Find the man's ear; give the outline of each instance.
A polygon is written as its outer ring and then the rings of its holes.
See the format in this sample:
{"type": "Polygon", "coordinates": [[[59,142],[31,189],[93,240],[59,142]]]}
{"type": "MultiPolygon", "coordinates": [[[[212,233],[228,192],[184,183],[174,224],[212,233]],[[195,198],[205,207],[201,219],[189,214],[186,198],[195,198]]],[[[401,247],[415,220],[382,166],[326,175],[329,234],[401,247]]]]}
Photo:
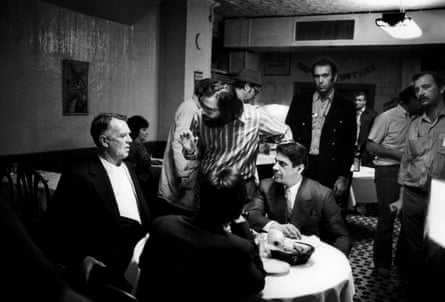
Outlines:
{"type": "Polygon", "coordinates": [[[337,81],[338,75],[339,74],[337,74],[333,76],[333,82],[335,83],[337,81]]]}
{"type": "Polygon", "coordinates": [[[305,168],[304,164],[301,164],[297,166],[298,170],[299,173],[302,174],[305,168]]]}
{"type": "Polygon", "coordinates": [[[109,146],[108,140],[106,136],[105,135],[101,135],[99,138],[99,142],[102,147],[108,148],[109,146]]]}

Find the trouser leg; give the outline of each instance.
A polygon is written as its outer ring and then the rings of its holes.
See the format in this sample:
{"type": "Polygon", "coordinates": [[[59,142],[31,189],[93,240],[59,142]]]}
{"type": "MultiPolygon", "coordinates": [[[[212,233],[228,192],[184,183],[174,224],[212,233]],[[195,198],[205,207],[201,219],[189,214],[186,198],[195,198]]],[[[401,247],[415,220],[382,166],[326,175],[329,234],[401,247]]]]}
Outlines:
{"type": "Polygon", "coordinates": [[[399,199],[400,187],[397,181],[399,167],[397,164],[393,166],[379,166],[375,168],[375,183],[378,201],[378,219],[376,229],[374,234],[373,257],[375,268],[383,268],[390,269],[392,261],[392,248],[394,224],[396,214],[390,211],[389,204],[399,199]]]}

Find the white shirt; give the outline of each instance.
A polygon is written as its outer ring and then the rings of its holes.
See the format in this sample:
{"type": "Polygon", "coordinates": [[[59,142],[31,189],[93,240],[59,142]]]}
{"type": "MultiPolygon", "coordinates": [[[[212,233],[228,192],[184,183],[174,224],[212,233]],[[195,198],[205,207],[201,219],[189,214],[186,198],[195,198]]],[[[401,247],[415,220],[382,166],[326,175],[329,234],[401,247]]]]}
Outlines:
{"type": "MultiPolygon", "coordinates": [[[[288,213],[291,213],[294,207],[296,196],[301,185],[302,181],[302,176],[299,181],[295,184],[292,186],[285,189],[285,196],[287,207],[288,213]]],[[[272,225],[278,223],[277,221],[271,220],[263,227],[263,230],[267,232],[271,229],[272,225]]]]}
{"type": "Polygon", "coordinates": [[[136,195],[133,183],[126,164],[123,161],[119,167],[109,162],[103,158],[99,156],[100,159],[106,171],[110,181],[117,203],[120,215],[121,216],[126,217],[132,219],[141,223],[141,220],[137,203],[136,195]]]}

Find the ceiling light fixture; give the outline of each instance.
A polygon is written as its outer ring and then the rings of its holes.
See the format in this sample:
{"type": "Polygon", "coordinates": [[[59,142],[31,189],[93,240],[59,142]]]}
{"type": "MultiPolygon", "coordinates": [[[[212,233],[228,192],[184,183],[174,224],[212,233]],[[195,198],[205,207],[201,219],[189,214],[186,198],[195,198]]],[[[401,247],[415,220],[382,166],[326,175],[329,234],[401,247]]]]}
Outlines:
{"type": "Polygon", "coordinates": [[[420,37],[422,35],[422,31],[412,18],[408,16],[403,12],[397,13],[383,13],[381,18],[375,19],[376,25],[393,37],[399,39],[411,39],[420,37]]]}

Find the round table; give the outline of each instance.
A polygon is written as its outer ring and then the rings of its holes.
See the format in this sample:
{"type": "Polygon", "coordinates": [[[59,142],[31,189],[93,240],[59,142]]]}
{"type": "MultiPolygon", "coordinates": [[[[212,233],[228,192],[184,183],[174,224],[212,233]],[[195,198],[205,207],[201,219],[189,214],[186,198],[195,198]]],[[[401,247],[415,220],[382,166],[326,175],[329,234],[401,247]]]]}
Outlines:
{"type": "Polygon", "coordinates": [[[265,287],[258,297],[263,300],[284,301],[296,301],[300,302],[313,301],[335,302],[339,301],[344,302],[349,302],[353,300],[354,290],[355,292],[351,267],[349,262],[345,255],[339,250],[323,242],[319,242],[314,252],[308,262],[302,265],[291,266],[289,273],[282,275],[267,275],[266,280],[265,287]]]}

